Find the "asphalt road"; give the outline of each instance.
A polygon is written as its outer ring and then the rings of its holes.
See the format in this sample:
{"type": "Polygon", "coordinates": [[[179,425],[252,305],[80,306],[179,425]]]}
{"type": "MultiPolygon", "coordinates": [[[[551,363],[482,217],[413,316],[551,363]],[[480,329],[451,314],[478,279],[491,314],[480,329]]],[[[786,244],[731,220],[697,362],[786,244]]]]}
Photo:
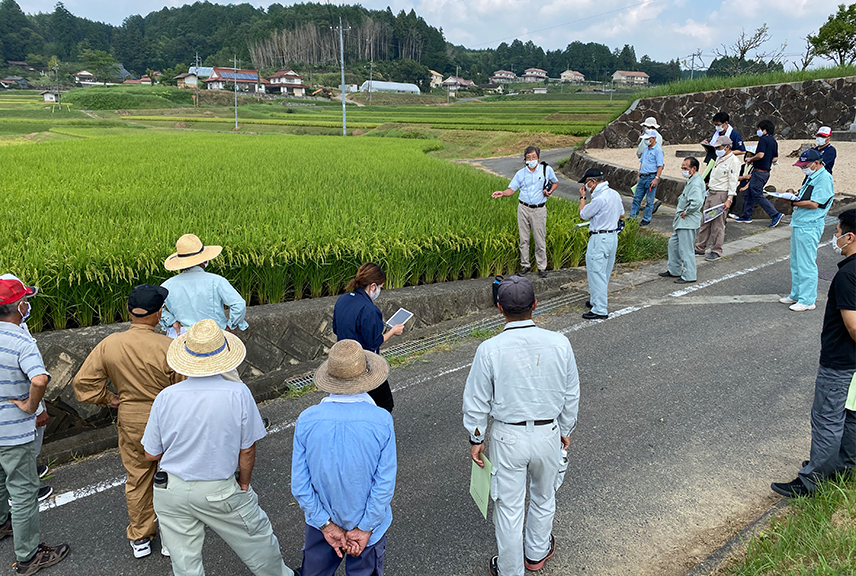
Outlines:
{"type": "MultiPolygon", "coordinates": [[[[768,483],[793,478],[809,447],[809,413],[819,350],[819,334],[829,281],[820,280],[818,310],[796,314],[775,301],[789,289],[788,240],[782,239],[763,247],[699,267],[699,282],[687,291],[665,279],[624,288],[610,298],[611,319],[593,323],[580,320],[581,309],[565,309],[538,319],[540,325],[566,333],[574,348],[581,376],[582,397],[578,425],[572,437],[569,471],[560,492],[554,530],[559,550],[541,572],[547,576],[681,574],[776,501],[768,483]]],[[[388,575],[482,575],[496,550],[491,521],[482,519],[468,493],[469,445],[461,421],[461,396],[476,342],[467,340],[448,350],[434,352],[392,372],[399,468],[387,557],[388,575]]],[[[71,556],[45,574],[147,576],[170,573],[169,560],[156,555],[136,561],[125,538],[126,514],[122,487],[108,487],[124,474],[117,453],[108,454],[58,467],[49,481],[65,504],[41,512],[42,539],[48,543],[70,542],[71,556]]],[[[285,562],[295,568],[301,560],[303,515],[289,493],[292,426],[301,410],[321,400],[320,392],[297,399],[280,399],[261,407],[275,425],[268,437],[260,441],[253,484],[279,538],[285,562]]],[[[209,576],[251,574],[215,534],[209,534],[203,555],[209,576]]],[[[821,277],[834,272],[836,258],[829,246],[820,246],[821,277]]],[[[0,565],[14,562],[11,538],[0,543],[0,565]]]]}

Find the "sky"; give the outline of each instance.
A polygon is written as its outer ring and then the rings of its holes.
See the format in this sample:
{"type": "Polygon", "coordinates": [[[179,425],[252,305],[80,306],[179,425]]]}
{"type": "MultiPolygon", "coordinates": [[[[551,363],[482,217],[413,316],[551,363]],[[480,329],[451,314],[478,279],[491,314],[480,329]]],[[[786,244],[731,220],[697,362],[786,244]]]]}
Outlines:
{"type": "MultiPolygon", "coordinates": [[[[443,29],[447,41],[470,48],[493,48],[504,41],[509,43],[517,38],[524,42],[530,40],[546,49],[562,49],[575,40],[605,44],[611,48],[634,45],[638,59],[647,53],[653,60],[666,61],[676,58],[681,60],[700,49],[705,56],[702,61],[709,65],[715,49],[733,42],[743,27],[749,32],[767,23],[772,39],[765,47],[774,48],[786,43],[786,61],[795,62],[804,50],[806,34],[815,33],[842,0],[362,0],[345,3],[358,3],[370,9],[414,10],[430,24],[443,29]]],[[[126,17],[185,4],[188,0],[64,0],[65,7],[76,15],[117,25],[126,17]]],[[[17,0],[26,13],[52,12],[56,0],[17,0]]],[[[266,8],[273,0],[247,0],[251,4],[266,8]]],[[[815,60],[817,66],[829,61],[815,60]]]]}

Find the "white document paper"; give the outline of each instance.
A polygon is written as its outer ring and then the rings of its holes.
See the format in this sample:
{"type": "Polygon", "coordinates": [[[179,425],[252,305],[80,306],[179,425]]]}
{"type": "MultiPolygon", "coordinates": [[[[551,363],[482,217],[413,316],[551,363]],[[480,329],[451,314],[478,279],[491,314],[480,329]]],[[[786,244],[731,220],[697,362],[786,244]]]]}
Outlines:
{"type": "Polygon", "coordinates": [[[798,201],[801,199],[793,193],[785,192],[781,193],[775,192],[767,192],[768,195],[775,197],[793,201],[798,201]]]}
{"type": "Polygon", "coordinates": [[[587,227],[590,225],[590,222],[588,221],[577,224],[571,229],[574,230],[575,230],[587,227]]]}
{"type": "Polygon", "coordinates": [[[390,318],[386,321],[386,325],[390,327],[400,324],[404,324],[412,318],[414,314],[410,312],[403,308],[399,308],[399,310],[390,318]]]}
{"type": "Polygon", "coordinates": [[[704,217],[703,222],[706,223],[711,221],[720,216],[725,212],[724,203],[717,205],[712,207],[704,211],[703,214],[704,217]]]}

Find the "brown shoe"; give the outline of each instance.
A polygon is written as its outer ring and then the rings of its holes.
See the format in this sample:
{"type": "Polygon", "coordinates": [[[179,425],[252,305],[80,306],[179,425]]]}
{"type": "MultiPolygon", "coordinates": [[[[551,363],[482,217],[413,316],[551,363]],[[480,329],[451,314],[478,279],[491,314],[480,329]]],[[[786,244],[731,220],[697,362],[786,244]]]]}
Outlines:
{"type": "Polygon", "coordinates": [[[16,562],[14,566],[16,570],[16,574],[28,576],[37,572],[41,569],[56,564],[65,558],[68,554],[70,549],[68,544],[62,544],[56,547],[50,547],[42,543],[40,543],[34,556],[29,560],[25,562],[16,562]]]}
{"type": "Polygon", "coordinates": [[[4,539],[4,538],[13,534],[11,519],[11,514],[9,514],[5,522],[0,527],[0,540],[4,539]]]}

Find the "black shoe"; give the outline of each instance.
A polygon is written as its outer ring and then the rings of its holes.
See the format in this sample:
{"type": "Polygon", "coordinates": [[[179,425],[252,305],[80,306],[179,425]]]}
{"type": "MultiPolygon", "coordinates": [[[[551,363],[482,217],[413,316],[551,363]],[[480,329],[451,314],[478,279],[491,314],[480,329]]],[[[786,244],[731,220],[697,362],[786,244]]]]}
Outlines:
{"type": "Polygon", "coordinates": [[[704,258],[708,261],[713,261],[718,259],[722,257],[720,255],[713,252],[711,252],[704,258]]]}
{"type": "Polygon", "coordinates": [[[39,478],[44,478],[47,474],[49,470],[48,466],[44,465],[38,465],[37,467],[37,471],[39,478]]]}
{"type": "Polygon", "coordinates": [[[14,565],[16,574],[28,576],[37,572],[42,568],[56,564],[65,558],[69,552],[69,544],[62,544],[56,547],[47,547],[44,543],[40,543],[34,556],[29,560],[25,562],[16,562],[14,565]]]}
{"type": "Polygon", "coordinates": [[[798,478],[788,483],[771,483],[771,489],[778,494],[791,498],[794,498],[802,496],[812,496],[812,491],[807,488],[800,478],[798,478]]]}
{"type": "Polygon", "coordinates": [[[662,201],[658,200],[656,200],[653,206],[652,210],[652,214],[655,214],[658,210],[661,205],[662,205],[662,201]]]}
{"type": "Polygon", "coordinates": [[[6,520],[0,527],[0,540],[4,539],[4,538],[13,534],[11,519],[11,514],[9,514],[6,520]]]}
{"type": "Polygon", "coordinates": [[[677,278],[681,276],[677,275],[674,275],[667,271],[659,273],[660,278],[661,277],[668,278],[670,277],[673,278],[677,278]]]}
{"type": "Polygon", "coordinates": [[[644,220],[639,223],[639,226],[647,226],[650,224],[650,220],[648,221],[647,221],[644,220]]]}
{"type": "Polygon", "coordinates": [[[546,270],[542,270],[538,272],[538,276],[541,278],[546,278],[547,276],[547,272],[546,270]]]}
{"type": "Polygon", "coordinates": [[[522,267],[517,273],[517,275],[524,275],[528,274],[531,270],[531,267],[529,266],[525,266],[527,267],[522,267]]]}
{"type": "Polygon", "coordinates": [[[489,562],[489,576],[498,576],[498,556],[493,556],[489,562]]]}
{"type": "Polygon", "coordinates": [[[608,318],[608,315],[602,315],[591,312],[587,312],[582,314],[582,318],[587,320],[606,319],[608,318]]]}
{"type": "Polygon", "coordinates": [[[585,306],[590,309],[594,307],[593,306],[590,300],[588,300],[585,302],[585,306]]]}
{"type": "Polygon", "coordinates": [[[803,460],[801,464],[801,468],[805,468],[810,462],[810,460],[803,460]]]}
{"type": "Polygon", "coordinates": [[[691,281],[680,278],[680,277],[674,281],[674,283],[679,284],[684,284],[693,283],[697,282],[695,280],[691,281]]]}
{"type": "Polygon", "coordinates": [[[38,491],[38,501],[41,502],[48,498],[52,495],[53,491],[52,487],[48,486],[41,486],[38,491]]]}
{"type": "Polygon", "coordinates": [[[538,561],[534,561],[524,557],[524,565],[526,570],[531,571],[536,571],[540,570],[543,566],[546,560],[550,559],[554,555],[556,547],[555,540],[553,534],[550,534],[550,546],[547,555],[542,559],[538,561]]]}
{"type": "Polygon", "coordinates": [[[705,255],[705,251],[694,250],[695,255],[699,255],[703,256],[705,255]]]}
{"type": "Polygon", "coordinates": [[[265,418],[262,418],[264,428],[267,430],[270,428],[271,424],[271,422],[269,418],[263,417],[265,418]]]}

